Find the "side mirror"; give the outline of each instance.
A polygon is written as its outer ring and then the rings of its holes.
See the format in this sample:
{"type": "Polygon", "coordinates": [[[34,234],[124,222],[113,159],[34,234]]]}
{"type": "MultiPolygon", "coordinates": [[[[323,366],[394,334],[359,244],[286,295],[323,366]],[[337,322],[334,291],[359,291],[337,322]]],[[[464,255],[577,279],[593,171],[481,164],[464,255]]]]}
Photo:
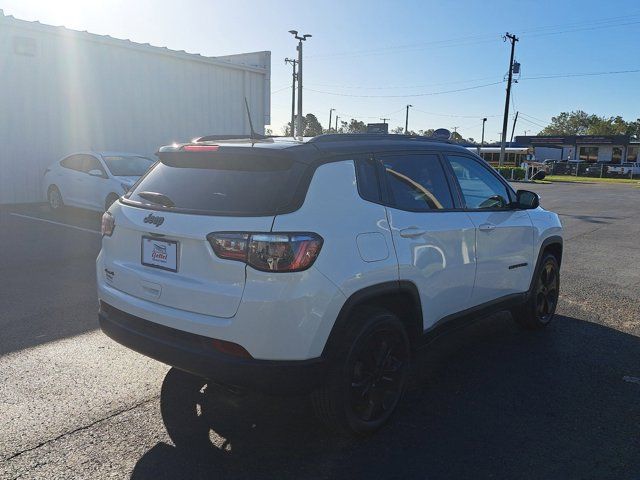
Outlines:
{"type": "Polygon", "coordinates": [[[518,190],[516,193],[517,197],[516,202],[516,207],[523,209],[533,209],[537,208],[540,204],[540,198],[538,194],[534,192],[525,190],[518,190]]]}
{"type": "Polygon", "coordinates": [[[94,169],[89,171],[88,170],[88,175],[96,177],[104,177],[104,173],[99,169],[94,169]]]}

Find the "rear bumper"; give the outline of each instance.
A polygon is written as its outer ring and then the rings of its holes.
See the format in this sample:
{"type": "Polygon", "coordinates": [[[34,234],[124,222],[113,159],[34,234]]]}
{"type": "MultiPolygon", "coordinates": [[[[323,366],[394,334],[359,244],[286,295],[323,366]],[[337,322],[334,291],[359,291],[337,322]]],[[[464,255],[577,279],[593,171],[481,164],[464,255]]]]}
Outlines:
{"type": "Polygon", "coordinates": [[[102,301],[98,317],[101,329],[104,333],[117,342],[142,354],[177,368],[218,383],[235,386],[268,394],[287,395],[303,394],[311,392],[324,381],[326,362],[321,358],[297,361],[280,361],[247,359],[224,354],[214,349],[210,338],[161,325],[124,312],[102,301]]]}

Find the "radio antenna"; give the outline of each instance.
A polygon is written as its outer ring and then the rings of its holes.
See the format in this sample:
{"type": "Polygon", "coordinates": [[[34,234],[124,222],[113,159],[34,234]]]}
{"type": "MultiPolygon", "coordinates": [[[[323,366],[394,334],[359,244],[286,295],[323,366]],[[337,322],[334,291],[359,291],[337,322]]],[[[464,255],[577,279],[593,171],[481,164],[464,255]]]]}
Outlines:
{"type": "Polygon", "coordinates": [[[250,127],[251,133],[250,138],[253,139],[263,139],[270,138],[266,136],[261,134],[256,133],[253,126],[251,115],[248,103],[246,96],[244,98],[246,110],[250,127]]]}

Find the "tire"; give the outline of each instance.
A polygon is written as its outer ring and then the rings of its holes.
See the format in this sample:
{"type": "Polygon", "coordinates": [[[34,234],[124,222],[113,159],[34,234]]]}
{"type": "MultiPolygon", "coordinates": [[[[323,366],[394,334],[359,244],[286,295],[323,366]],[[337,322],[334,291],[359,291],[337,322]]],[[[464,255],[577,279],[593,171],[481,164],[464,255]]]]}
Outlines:
{"type": "Polygon", "coordinates": [[[316,414],[331,429],[356,435],[365,435],[373,433],[384,425],[391,417],[401,399],[407,382],[410,358],[410,344],[405,327],[396,315],[382,308],[367,307],[359,310],[348,319],[349,327],[329,358],[329,368],[325,384],[312,394],[312,400],[316,414]]]}
{"type": "Polygon", "coordinates": [[[62,196],[57,186],[55,185],[51,185],[48,190],[47,195],[48,202],[50,207],[52,211],[58,211],[64,207],[64,204],[62,196]]]}
{"type": "Polygon", "coordinates": [[[113,203],[119,199],[119,197],[118,195],[114,193],[110,193],[107,197],[105,201],[105,211],[107,211],[113,203]]]}
{"type": "Polygon", "coordinates": [[[515,321],[524,328],[532,330],[541,329],[545,327],[550,323],[554,316],[558,301],[560,282],[560,277],[559,266],[556,257],[551,254],[545,254],[542,259],[535,273],[535,277],[532,290],[527,301],[522,307],[512,310],[512,315],[515,321]]]}

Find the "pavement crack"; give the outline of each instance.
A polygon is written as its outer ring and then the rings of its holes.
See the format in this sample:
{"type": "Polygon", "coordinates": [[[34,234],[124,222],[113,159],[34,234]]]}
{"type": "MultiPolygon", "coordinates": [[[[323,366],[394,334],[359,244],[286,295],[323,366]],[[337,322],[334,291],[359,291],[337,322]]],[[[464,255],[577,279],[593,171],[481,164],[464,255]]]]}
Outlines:
{"type": "Polygon", "coordinates": [[[82,431],[89,429],[94,426],[140,407],[158,399],[160,395],[155,395],[154,397],[142,401],[123,409],[115,411],[105,417],[96,420],[91,423],[61,434],[53,438],[44,441],[34,446],[15,453],[7,457],[0,459],[0,462],[5,462],[16,458],[24,454],[38,449],[48,444],[52,443],[65,437],[76,433],[82,431]]]}

